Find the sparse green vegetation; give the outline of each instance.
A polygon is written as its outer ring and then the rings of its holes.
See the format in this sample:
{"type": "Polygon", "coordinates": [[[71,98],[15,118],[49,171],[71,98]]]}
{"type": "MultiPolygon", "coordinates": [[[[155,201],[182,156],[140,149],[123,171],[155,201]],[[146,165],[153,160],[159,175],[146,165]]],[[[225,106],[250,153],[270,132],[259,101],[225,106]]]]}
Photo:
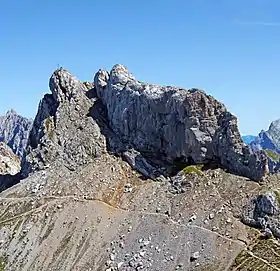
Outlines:
{"type": "Polygon", "coordinates": [[[198,175],[198,176],[202,176],[204,175],[202,171],[203,165],[193,165],[189,166],[186,166],[183,170],[186,175],[189,174],[194,173],[198,175]]]}
{"type": "Polygon", "coordinates": [[[5,268],[7,264],[8,260],[7,256],[5,254],[4,256],[0,256],[0,271],[5,271],[5,268]]]}
{"type": "Polygon", "coordinates": [[[273,190],[273,191],[276,196],[278,202],[280,205],[280,191],[278,190],[273,190]]]}
{"type": "Polygon", "coordinates": [[[44,121],[46,131],[51,139],[54,139],[54,128],[53,117],[47,117],[49,118],[45,119],[45,123],[44,121]]]}
{"type": "Polygon", "coordinates": [[[274,161],[279,162],[280,156],[280,154],[279,154],[276,152],[272,150],[266,149],[265,151],[267,155],[270,159],[274,161]]]}
{"type": "Polygon", "coordinates": [[[272,239],[267,240],[259,240],[254,244],[250,250],[244,250],[235,258],[235,263],[230,270],[268,270],[279,270],[280,265],[278,260],[279,256],[279,248],[280,250],[279,244],[276,240],[272,239]]]}

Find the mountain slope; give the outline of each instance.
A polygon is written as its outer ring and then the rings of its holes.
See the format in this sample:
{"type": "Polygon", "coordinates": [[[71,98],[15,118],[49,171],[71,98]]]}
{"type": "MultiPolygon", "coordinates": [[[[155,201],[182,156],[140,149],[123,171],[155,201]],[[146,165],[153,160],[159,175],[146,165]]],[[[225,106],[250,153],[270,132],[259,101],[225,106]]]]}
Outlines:
{"type": "MultiPolygon", "coordinates": [[[[253,153],[251,149],[243,144],[236,123],[236,118],[228,112],[224,106],[212,97],[199,90],[188,91],[173,87],[163,87],[143,84],[136,80],[123,66],[116,65],[110,73],[100,70],[95,77],[95,84],[79,81],[63,68],[55,71],[50,80],[51,94],[46,94],[40,103],[29,139],[25,157],[22,162],[22,173],[26,178],[16,185],[0,193],[0,267],[5,270],[79,270],[83,271],[114,270],[247,270],[234,267],[244,265],[242,256],[250,245],[256,245],[252,229],[241,222],[244,207],[252,197],[262,192],[263,187],[256,182],[248,180],[248,176],[260,182],[265,177],[267,157],[264,152],[253,153]],[[245,177],[234,175],[214,166],[222,167],[245,177]]],[[[279,176],[266,178],[272,184],[279,176]]],[[[273,260],[266,267],[277,266],[273,260]]]]}

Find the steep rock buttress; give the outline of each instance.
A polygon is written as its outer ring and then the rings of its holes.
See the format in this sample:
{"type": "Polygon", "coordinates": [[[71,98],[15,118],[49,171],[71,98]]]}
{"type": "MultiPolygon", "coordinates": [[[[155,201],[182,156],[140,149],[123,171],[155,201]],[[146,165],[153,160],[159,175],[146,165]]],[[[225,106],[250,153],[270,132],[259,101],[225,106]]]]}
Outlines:
{"type": "Polygon", "coordinates": [[[98,124],[88,115],[95,102],[93,84],[86,82],[81,82],[64,69],[60,68],[54,72],[50,79],[49,84],[52,94],[46,94],[39,104],[38,111],[31,130],[27,150],[27,154],[22,164],[23,175],[28,175],[28,173],[47,167],[53,163],[66,166],[69,170],[74,170],[80,166],[86,164],[101,153],[105,145],[105,140],[102,136],[98,124]]]}
{"type": "Polygon", "coordinates": [[[124,67],[120,65],[115,65],[110,73],[100,69],[95,76],[95,86],[99,97],[107,108],[109,124],[114,131],[126,144],[140,152],[152,156],[160,156],[167,161],[172,163],[178,159],[198,164],[202,163],[215,162],[236,174],[245,176],[254,180],[260,180],[267,172],[267,158],[264,152],[253,153],[251,149],[243,144],[237,125],[237,118],[227,111],[225,106],[212,97],[197,89],[188,90],[174,87],[145,84],[135,79],[133,75],[124,67]]]}

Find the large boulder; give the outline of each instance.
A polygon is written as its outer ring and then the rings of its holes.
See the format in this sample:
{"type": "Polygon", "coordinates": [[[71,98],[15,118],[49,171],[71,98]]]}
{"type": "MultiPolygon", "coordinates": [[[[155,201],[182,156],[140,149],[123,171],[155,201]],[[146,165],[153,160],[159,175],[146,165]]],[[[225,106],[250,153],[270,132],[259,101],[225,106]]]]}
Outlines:
{"type": "Polygon", "coordinates": [[[243,142],[238,130],[236,117],[229,113],[224,105],[212,97],[197,89],[186,90],[177,87],[153,85],[140,82],[122,65],[115,65],[110,73],[103,70],[98,70],[94,80],[98,96],[103,102],[107,109],[109,125],[118,137],[125,143],[127,148],[133,148],[145,155],[161,157],[170,163],[180,160],[197,164],[203,163],[214,162],[236,174],[242,175],[254,180],[260,180],[267,172],[267,155],[262,151],[255,153],[247,146],[243,142]]]}
{"type": "Polygon", "coordinates": [[[248,225],[257,228],[261,229],[267,233],[272,233],[269,235],[274,235],[275,237],[280,238],[280,219],[279,196],[279,191],[268,191],[252,198],[244,207],[242,218],[243,222],[248,225]]]}

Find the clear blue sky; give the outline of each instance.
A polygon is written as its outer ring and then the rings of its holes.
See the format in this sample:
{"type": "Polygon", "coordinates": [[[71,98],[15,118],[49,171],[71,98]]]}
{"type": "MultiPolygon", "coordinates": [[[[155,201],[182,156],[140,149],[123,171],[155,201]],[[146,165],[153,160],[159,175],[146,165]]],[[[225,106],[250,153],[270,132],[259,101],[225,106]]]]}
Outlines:
{"type": "Polygon", "coordinates": [[[44,93],[48,92],[48,79],[59,63],[82,80],[91,80],[94,74],[100,67],[109,69],[116,63],[124,64],[140,80],[155,83],[181,86],[187,88],[198,87],[225,103],[230,111],[238,116],[240,129],[243,134],[256,134],[262,129],[266,129],[271,121],[280,117],[280,14],[280,0],[149,0],[133,1],[123,0],[89,1],[50,0],[46,1],[30,0],[1,0],[0,7],[0,114],[11,108],[28,117],[33,117],[37,110],[37,106],[44,93]]]}

